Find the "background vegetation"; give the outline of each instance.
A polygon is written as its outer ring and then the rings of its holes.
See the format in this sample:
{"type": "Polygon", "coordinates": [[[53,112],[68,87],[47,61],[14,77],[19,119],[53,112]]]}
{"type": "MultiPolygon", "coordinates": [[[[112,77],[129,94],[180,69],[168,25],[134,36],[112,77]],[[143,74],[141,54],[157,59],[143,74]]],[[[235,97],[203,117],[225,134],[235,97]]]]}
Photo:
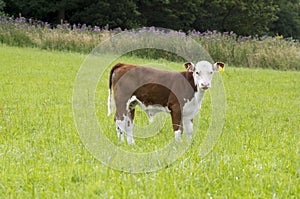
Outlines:
{"type": "Polygon", "coordinates": [[[222,32],[227,32],[232,31],[239,35],[249,36],[250,35],[282,35],[286,37],[300,38],[300,0],[262,0],[258,1],[240,0],[125,0],[121,1],[113,0],[88,0],[84,1],[78,0],[56,0],[52,1],[46,0],[0,0],[0,9],[10,16],[22,16],[29,18],[41,20],[53,25],[62,23],[61,21],[73,24],[83,23],[103,28],[108,26],[110,30],[116,28],[129,29],[139,27],[148,26],[162,27],[181,31],[196,30],[202,32],[209,30],[216,30],[222,32]]]}
{"type": "MultiPolygon", "coordinates": [[[[182,32],[173,32],[178,38],[189,36],[201,44],[209,53],[214,60],[219,60],[231,65],[255,68],[270,68],[284,70],[300,70],[300,43],[292,38],[287,39],[280,36],[270,37],[272,36],[240,36],[232,32],[225,32],[221,33],[217,31],[211,31],[201,32],[193,30],[186,33],[182,32]]],[[[73,51],[84,53],[88,53],[101,42],[105,40],[110,41],[111,36],[121,32],[125,33],[134,34],[136,33],[126,30],[116,29],[112,30],[102,29],[97,26],[90,26],[78,24],[71,25],[67,23],[51,27],[49,23],[25,18],[23,17],[16,18],[2,17],[0,20],[0,42],[10,45],[17,46],[37,47],[37,48],[54,50],[73,51]]],[[[150,58],[161,58],[161,51],[156,51],[145,50],[133,53],[141,57],[150,58]]],[[[165,52],[164,58],[175,61],[183,61],[177,59],[165,52]]],[[[130,41],[125,41],[118,44],[120,48],[124,48],[130,41]]],[[[151,28],[157,34],[165,34],[164,31],[151,28]]],[[[142,33],[145,29],[140,30],[142,33]]]]}
{"type": "MultiPolygon", "coordinates": [[[[300,70],[300,44],[298,40],[300,36],[300,0],[284,0],[274,1],[264,0],[260,1],[234,0],[214,0],[210,1],[202,0],[128,0],[124,1],[92,0],[85,1],[75,0],[58,0],[54,1],[40,0],[23,1],[19,0],[0,0],[0,25],[0,42],[8,45],[34,47],[45,49],[72,51],[87,53],[102,41],[109,39],[112,35],[122,32],[129,32],[125,29],[147,26],[165,27],[179,31],[175,34],[192,36],[197,41],[208,51],[214,60],[221,60],[231,65],[237,66],[270,68],[284,70],[300,70]]],[[[161,51],[151,52],[143,50],[134,54],[150,58],[160,57],[161,51]]],[[[165,53],[166,59],[177,61],[174,57],[165,53]]]]}

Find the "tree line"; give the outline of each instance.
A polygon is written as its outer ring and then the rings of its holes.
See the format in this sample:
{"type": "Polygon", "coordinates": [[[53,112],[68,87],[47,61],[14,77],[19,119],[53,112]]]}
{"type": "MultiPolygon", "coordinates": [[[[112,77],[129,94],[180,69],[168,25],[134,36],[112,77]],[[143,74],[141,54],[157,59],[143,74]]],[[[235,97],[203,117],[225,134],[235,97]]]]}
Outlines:
{"type": "Polygon", "coordinates": [[[63,22],[74,24],[87,24],[112,29],[117,28],[128,29],[146,26],[154,26],[184,31],[195,30],[199,31],[214,30],[222,32],[228,32],[232,31],[239,35],[282,35],[286,37],[300,38],[300,0],[194,0],[123,0],[121,1],[113,0],[27,0],[0,0],[0,14],[5,14],[9,16],[20,16],[41,20],[49,23],[53,25],[63,22]]]}

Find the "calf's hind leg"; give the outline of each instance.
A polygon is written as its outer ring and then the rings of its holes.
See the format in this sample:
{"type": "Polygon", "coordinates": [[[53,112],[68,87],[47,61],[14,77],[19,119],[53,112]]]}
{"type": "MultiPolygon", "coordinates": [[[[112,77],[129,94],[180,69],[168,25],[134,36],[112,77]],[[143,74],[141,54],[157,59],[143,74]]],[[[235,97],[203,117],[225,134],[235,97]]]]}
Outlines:
{"type": "Polygon", "coordinates": [[[117,134],[119,141],[123,142],[124,140],[124,132],[126,135],[128,144],[132,144],[134,143],[133,134],[133,121],[135,109],[132,106],[129,110],[125,105],[122,106],[117,106],[116,109],[116,113],[115,118],[117,134]]]}
{"type": "Polygon", "coordinates": [[[122,133],[125,133],[127,138],[127,142],[128,144],[132,144],[134,143],[133,134],[133,122],[131,118],[130,119],[130,114],[125,114],[127,115],[123,115],[122,119],[116,119],[116,125],[117,133],[119,140],[123,142],[124,140],[124,134],[122,133]]]}

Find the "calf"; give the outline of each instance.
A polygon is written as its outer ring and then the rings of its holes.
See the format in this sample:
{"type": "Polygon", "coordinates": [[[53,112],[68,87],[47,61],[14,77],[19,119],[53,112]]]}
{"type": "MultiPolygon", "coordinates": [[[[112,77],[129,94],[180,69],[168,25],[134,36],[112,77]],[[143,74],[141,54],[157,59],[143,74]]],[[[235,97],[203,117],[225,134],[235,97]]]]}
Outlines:
{"type": "Polygon", "coordinates": [[[183,130],[189,139],[192,139],[193,123],[193,119],[200,109],[203,98],[206,90],[211,87],[211,83],[214,72],[224,69],[224,63],[220,62],[212,64],[207,61],[200,61],[195,65],[190,62],[184,64],[187,71],[183,72],[175,72],[160,70],[152,68],[121,63],[116,64],[110,71],[109,84],[108,109],[108,115],[110,115],[114,104],[112,97],[112,89],[114,94],[114,99],[116,108],[115,119],[117,133],[119,140],[124,141],[124,133],[126,133],[128,144],[134,144],[133,133],[133,122],[135,110],[135,106],[138,105],[146,112],[151,122],[155,114],[161,111],[167,112],[171,114],[173,128],[175,135],[175,140],[178,141],[181,137],[183,130]]]}

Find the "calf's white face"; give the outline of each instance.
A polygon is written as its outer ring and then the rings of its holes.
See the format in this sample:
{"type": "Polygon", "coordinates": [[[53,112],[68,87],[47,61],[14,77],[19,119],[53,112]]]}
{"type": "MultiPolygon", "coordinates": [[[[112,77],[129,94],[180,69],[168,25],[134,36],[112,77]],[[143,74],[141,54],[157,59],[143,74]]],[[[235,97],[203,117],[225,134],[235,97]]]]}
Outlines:
{"type": "Polygon", "coordinates": [[[220,67],[221,68],[224,68],[224,63],[220,62],[216,62],[215,64],[211,64],[210,62],[206,61],[200,61],[195,65],[191,62],[185,63],[184,65],[189,72],[193,72],[193,74],[194,82],[197,87],[205,90],[211,87],[212,78],[214,73],[215,72],[219,72],[220,67]]]}

